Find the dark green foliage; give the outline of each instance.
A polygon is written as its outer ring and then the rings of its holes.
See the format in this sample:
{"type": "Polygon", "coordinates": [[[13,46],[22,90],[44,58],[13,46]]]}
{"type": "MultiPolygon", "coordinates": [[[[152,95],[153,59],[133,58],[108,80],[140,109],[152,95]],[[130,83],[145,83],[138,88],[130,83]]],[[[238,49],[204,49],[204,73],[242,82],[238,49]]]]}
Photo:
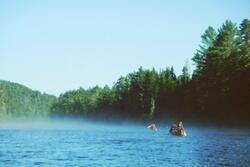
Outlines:
{"type": "Polygon", "coordinates": [[[61,95],[58,99],[57,103],[55,103],[52,109],[54,114],[65,115],[104,116],[106,117],[121,117],[131,119],[147,119],[162,118],[163,115],[168,117],[175,116],[178,111],[177,109],[181,102],[180,97],[181,94],[178,94],[178,87],[182,87],[183,90],[189,81],[189,76],[186,65],[181,76],[177,78],[174,72],[173,68],[164,70],[158,72],[153,69],[151,70],[144,70],[141,66],[136,72],[128,74],[127,76],[119,78],[112,88],[106,86],[103,88],[96,87],[85,90],[81,88],[74,91],[69,91],[61,95]]]}
{"type": "Polygon", "coordinates": [[[53,105],[52,109],[52,113],[54,114],[67,115],[86,115],[87,113],[96,111],[97,105],[97,101],[100,90],[100,88],[96,86],[90,89],[84,90],[86,89],[81,88],[77,90],[73,91],[68,91],[63,94],[59,97],[57,102],[53,105]]]}
{"type": "Polygon", "coordinates": [[[6,81],[0,81],[0,118],[15,117],[48,117],[50,113],[50,109],[52,105],[56,100],[56,97],[38,92],[39,91],[34,91],[22,85],[6,81]]]}
{"type": "Polygon", "coordinates": [[[79,114],[86,115],[86,113],[101,113],[104,115],[118,115],[129,118],[140,119],[181,119],[212,122],[231,122],[238,121],[245,122],[249,121],[250,101],[250,64],[249,45],[250,27],[249,20],[245,19],[242,23],[239,28],[235,24],[227,20],[217,32],[210,26],[201,37],[203,41],[193,59],[196,65],[196,68],[191,79],[187,64],[183,67],[182,74],[176,78],[173,67],[158,72],[154,70],[146,70],[141,67],[135,72],[119,78],[112,88],[107,87],[101,88],[94,88],[86,90],[79,90],[68,92],[59,97],[58,102],[53,106],[59,113],[68,114],[79,114]]]}
{"type": "Polygon", "coordinates": [[[194,63],[195,61],[196,66],[196,70],[194,71],[194,75],[199,75],[199,71],[200,73],[206,66],[207,54],[209,50],[209,48],[213,46],[215,39],[217,35],[217,33],[214,29],[213,27],[209,26],[207,30],[205,32],[201,37],[202,39],[202,44],[198,47],[200,47],[197,51],[197,52],[193,58],[194,63]]]}
{"type": "Polygon", "coordinates": [[[213,27],[209,27],[201,37],[202,43],[193,58],[196,68],[192,76],[189,75],[187,62],[183,69],[181,75],[176,76],[173,67],[158,71],[154,69],[148,70],[141,67],[136,71],[125,76],[121,76],[112,87],[106,86],[102,88],[97,86],[92,88],[86,89],[81,88],[77,90],[68,91],[60,95],[56,102],[54,97],[46,95],[42,95],[38,92],[31,91],[27,88],[23,88],[19,90],[20,86],[8,83],[2,81],[0,87],[0,110],[2,115],[30,113],[40,113],[47,110],[54,101],[51,111],[54,115],[77,116],[99,116],[107,118],[112,117],[119,117],[123,119],[168,119],[177,120],[181,119],[214,123],[222,122],[227,124],[232,123],[249,124],[250,112],[250,21],[246,18],[238,27],[228,19],[217,32],[213,27]],[[11,86],[11,88],[6,87],[11,86]]]}
{"type": "Polygon", "coordinates": [[[58,110],[64,113],[79,113],[83,114],[90,113],[100,113],[110,115],[115,115],[126,116],[127,118],[146,119],[184,119],[214,122],[229,122],[245,121],[249,120],[250,102],[250,81],[250,70],[249,46],[250,26],[249,20],[245,19],[242,23],[239,28],[233,23],[227,20],[217,32],[210,26],[202,36],[202,42],[193,59],[196,65],[192,78],[188,72],[188,68],[187,63],[183,68],[182,74],[176,78],[173,68],[167,68],[158,72],[154,70],[146,70],[141,67],[135,72],[119,78],[112,88],[107,87],[99,88],[97,92],[90,89],[81,93],[78,90],[70,93],[77,94],[81,96],[80,100],[73,95],[68,97],[68,91],[60,97],[56,105],[58,110]],[[93,91],[93,95],[88,93],[93,91]]]}
{"type": "Polygon", "coordinates": [[[224,121],[232,122],[235,121],[247,121],[249,117],[250,90],[249,89],[250,82],[249,81],[250,76],[249,65],[250,61],[249,56],[249,20],[244,20],[239,29],[235,24],[230,21],[226,21],[218,31],[216,38],[212,38],[213,42],[208,45],[202,52],[203,60],[202,64],[194,57],[197,68],[193,78],[193,90],[192,94],[196,94],[195,100],[197,101],[196,105],[196,109],[202,111],[203,116],[208,120],[213,120],[217,122],[224,121]]]}
{"type": "Polygon", "coordinates": [[[150,71],[151,70],[145,70],[140,67],[138,71],[127,75],[125,78],[121,77],[115,85],[114,88],[116,96],[117,101],[116,101],[118,109],[124,113],[126,113],[133,117],[137,117],[139,116],[145,118],[151,117],[154,115],[156,106],[156,102],[158,95],[158,82],[159,78],[158,74],[154,69],[150,71]]]}

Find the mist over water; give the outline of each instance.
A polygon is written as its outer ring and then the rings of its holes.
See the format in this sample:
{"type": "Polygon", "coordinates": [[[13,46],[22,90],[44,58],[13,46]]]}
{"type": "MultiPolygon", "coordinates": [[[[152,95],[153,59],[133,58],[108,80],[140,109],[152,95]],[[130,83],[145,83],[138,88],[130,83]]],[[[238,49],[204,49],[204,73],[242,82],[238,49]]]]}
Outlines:
{"type": "Polygon", "coordinates": [[[83,124],[78,122],[71,121],[71,122],[68,121],[66,122],[62,120],[61,121],[57,120],[38,120],[34,121],[30,120],[20,120],[18,121],[8,121],[0,123],[0,129],[21,129],[28,130],[28,129],[32,130],[51,129],[77,129],[82,128],[83,124]]]}
{"type": "Polygon", "coordinates": [[[75,118],[61,118],[51,119],[41,118],[43,119],[23,118],[22,119],[16,118],[18,119],[13,119],[5,120],[0,122],[0,130],[6,129],[9,130],[38,130],[36,131],[43,130],[70,130],[77,131],[75,130],[84,131],[105,131],[120,130],[124,130],[128,129],[131,130],[146,129],[144,128],[148,125],[142,125],[141,123],[137,123],[116,121],[115,122],[109,121],[96,121],[85,119],[79,118],[81,119],[75,118]]]}
{"type": "Polygon", "coordinates": [[[143,166],[165,166],[223,166],[247,166],[250,162],[250,129],[206,128],[190,127],[184,125],[188,136],[185,138],[168,135],[168,127],[159,125],[157,133],[146,129],[147,125],[127,123],[98,122],[87,120],[65,119],[47,120],[38,120],[32,121],[30,120],[8,121],[0,123],[0,135],[1,139],[0,146],[0,166],[14,167],[25,166],[122,166],[143,166]]]}

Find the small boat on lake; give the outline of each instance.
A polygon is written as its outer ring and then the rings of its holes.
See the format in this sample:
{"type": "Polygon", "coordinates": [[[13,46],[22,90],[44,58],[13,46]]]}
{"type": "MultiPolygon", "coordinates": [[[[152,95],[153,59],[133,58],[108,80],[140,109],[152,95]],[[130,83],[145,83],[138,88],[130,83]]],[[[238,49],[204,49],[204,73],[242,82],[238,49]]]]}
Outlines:
{"type": "Polygon", "coordinates": [[[156,125],[154,124],[150,124],[147,128],[153,131],[157,131],[156,125]]]}
{"type": "Polygon", "coordinates": [[[184,127],[181,121],[177,124],[179,125],[175,124],[173,124],[170,129],[169,132],[169,134],[177,136],[186,137],[187,135],[184,129],[184,127]]]}

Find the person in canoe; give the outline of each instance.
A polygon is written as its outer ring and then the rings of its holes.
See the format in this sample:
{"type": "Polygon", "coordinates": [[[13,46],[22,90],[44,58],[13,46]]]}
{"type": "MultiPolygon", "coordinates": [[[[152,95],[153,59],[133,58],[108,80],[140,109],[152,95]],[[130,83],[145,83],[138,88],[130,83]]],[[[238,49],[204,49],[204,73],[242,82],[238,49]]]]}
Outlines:
{"type": "Polygon", "coordinates": [[[170,129],[169,132],[170,134],[178,136],[183,136],[183,137],[187,136],[183,126],[183,123],[181,121],[177,124],[173,124],[170,129]]]}
{"type": "Polygon", "coordinates": [[[170,134],[177,135],[178,131],[178,127],[177,124],[174,123],[174,125],[173,123],[169,131],[170,134]]]}
{"type": "Polygon", "coordinates": [[[153,123],[154,124],[150,124],[147,128],[153,131],[157,131],[156,125],[153,123]]]}

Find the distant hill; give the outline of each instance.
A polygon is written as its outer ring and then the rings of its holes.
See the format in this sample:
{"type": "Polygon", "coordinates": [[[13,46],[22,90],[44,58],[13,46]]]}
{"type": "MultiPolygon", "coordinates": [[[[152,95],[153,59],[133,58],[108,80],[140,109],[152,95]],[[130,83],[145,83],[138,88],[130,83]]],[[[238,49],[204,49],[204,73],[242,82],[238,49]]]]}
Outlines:
{"type": "Polygon", "coordinates": [[[56,97],[52,95],[45,94],[38,91],[35,91],[27,87],[20,84],[2,80],[0,80],[0,119],[6,118],[21,117],[48,117],[50,113],[50,109],[52,105],[56,100],[56,97]]]}

